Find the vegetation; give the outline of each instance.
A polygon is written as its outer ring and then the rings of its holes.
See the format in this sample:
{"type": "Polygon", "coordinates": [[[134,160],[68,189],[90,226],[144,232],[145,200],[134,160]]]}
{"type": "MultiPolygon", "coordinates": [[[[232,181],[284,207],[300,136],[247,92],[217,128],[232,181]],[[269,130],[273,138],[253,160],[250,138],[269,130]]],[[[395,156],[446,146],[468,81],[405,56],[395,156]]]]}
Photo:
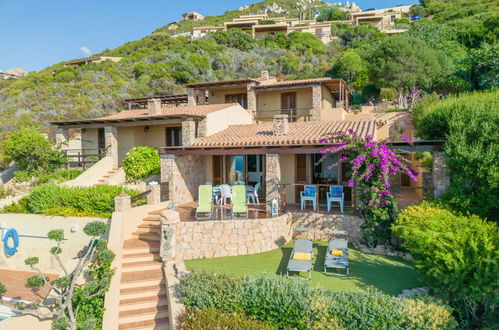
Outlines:
{"type": "Polygon", "coordinates": [[[224,313],[243,313],[250,317],[270,324],[282,329],[294,328],[299,329],[348,328],[363,329],[420,328],[420,320],[423,320],[428,329],[455,328],[456,323],[451,314],[451,309],[440,302],[433,300],[406,299],[400,300],[373,290],[354,292],[340,292],[310,287],[306,283],[279,278],[265,277],[247,277],[243,279],[209,273],[192,272],[181,279],[180,286],[181,299],[185,305],[202,309],[216,309],[224,313]]]}
{"type": "Polygon", "coordinates": [[[160,157],[158,151],[151,147],[144,146],[140,147],[136,147],[128,151],[124,160],[124,170],[128,181],[140,180],[148,177],[152,175],[156,175],[160,174],[160,157]]]}
{"type": "Polygon", "coordinates": [[[472,213],[497,221],[499,212],[499,205],[497,199],[499,192],[499,147],[497,143],[499,139],[499,94],[496,89],[488,92],[478,92],[451,97],[441,100],[434,98],[424,98],[422,103],[414,108],[413,117],[417,135],[424,139],[447,139],[444,149],[450,171],[451,185],[443,200],[455,210],[464,213],[472,213]]]}
{"type": "Polygon", "coordinates": [[[331,6],[322,10],[317,17],[317,21],[321,22],[325,21],[342,20],[348,20],[350,19],[350,15],[346,12],[341,10],[339,7],[335,6],[331,6]]]}
{"type": "MultiPolygon", "coordinates": [[[[372,287],[386,294],[393,295],[401,294],[402,290],[417,287],[420,283],[412,262],[396,257],[365,254],[354,248],[350,248],[350,277],[342,277],[327,276],[323,274],[323,265],[327,247],[327,242],[316,241],[314,245],[314,254],[316,258],[312,271],[311,286],[342,291],[357,291],[372,287]]],[[[272,274],[277,277],[283,277],[286,272],[286,266],[292,250],[292,241],[281,248],[266,252],[248,255],[207,259],[187,260],[186,265],[189,270],[209,272],[215,272],[219,274],[227,274],[241,278],[247,275],[259,276],[272,274]]]]}
{"type": "Polygon", "coordinates": [[[0,185],[0,199],[7,198],[5,197],[13,196],[15,195],[15,191],[11,187],[3,186],[5,185],[0,185]]]}
{"type": "Polygon", "coordinates": [[[2,213],[24,213],[41,214],[53,216],[62,216],[97,217],[110,218],[114,208],[114,198],[124,192],[132,196],[137,195],[138,191],[128,189],[118,186],[75,187],[69,187],[52,184],[46,184],[32,190],[28,196],[24,197],[16,203],[7,206],[3,208],[2,213]]]}
{"type": "Polygon", "coordinates": [[[31,183],[34,186],[38,186],[47,183],[60,183],[72,180],[76,178],[85,171],[74,168],[69,168],[67,169],[63,169],[57,170],[51,173],[43,174],[38,175],[31,183]]]}
{"type": "Polygon", "coordinates": [[[216,309],[207,309],[203,310],[191,307],[187,307],[183,314],[181,314],[178,321],[179,329],[187,330],[208,329],[244,329],[267,330],[278,329],[270,324],[248,318],[244,314],[230,313],[220,313],[220,311],[216,309]]]}
{"type": "MultiPolygon", "coordinates": [[[[14,304],[14,310],[19,313],[33,315],[37,317],[55,317],[51,329],[89,329],[100,328],[102,324],[103,308],[103,302],[104,296],[108,289],[114,272],[110,267],[115,255],[107,247],[107,242],[101,238],[108,231],[108,226],[104,222],[97,221],[86,224],[83,230],[86,235],[90,237],[88,244],[84,246],[76,258],[77,264],[74,269],[70,271],[64,266],[60,257],[64,240],[64,231],[60,229],[51,230],[47,235],[49,239],[55,242],[55,246],[46,252],[53,255],[65,274],[50,284],[48,279],[37,266],[39,262],[39,257],[29,257],[24,263],[40,274],[32,276],[26,279],[26,285],[36,290],[44,290],[46,294],[54,295],[54,299],[48,299],[42,302],[38,301],[28,304],[18,302],[14,304]]],[[[0,281],[0,297],[6,292],[5,286],[0,281]]]]}
{"type": "Polygon", "coordinates": [[[425,276],[428,284],[455,309],[464,327],[477,328],[484,326],[495,318],[494,312],[497,299],[497,248],[499,241],[496,225],[485,221],[476,216],[460,216],[438,205],[427,202],[423,202],[419,205],[408,207],[401,212],[393,228],[394,233],[404,241],[404,247],[408,249],[415,258],[416,266],[425,276]]]}
{"type": "Polygon", "coordinates": [[[49,140],[34,129],[25,128],[15,132],[8,138],[1,142],[0,147],[0,154],[1,160],[7,163],[14,162],[26,176],[47,172],[51,172],[61,167],[66,161],[61,154],[53,145],[49,140]]]}

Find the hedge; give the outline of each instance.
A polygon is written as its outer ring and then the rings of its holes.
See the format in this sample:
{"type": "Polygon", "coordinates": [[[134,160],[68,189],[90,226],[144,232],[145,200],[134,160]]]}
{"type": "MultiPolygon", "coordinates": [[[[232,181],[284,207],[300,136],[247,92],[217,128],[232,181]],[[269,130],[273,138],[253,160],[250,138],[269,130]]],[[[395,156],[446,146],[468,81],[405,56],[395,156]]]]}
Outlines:
{"type": "Polygon", "coordinates": [[[185,305],[202,309],[214,308],[223,313],[243,313],[247,316],[273,325],[281,329],[295,328],[300,329],[342,328],[361,329],[454,329],[457,324],[452,315],[452,309],[440,302],[430,298],[398,299],[374,290],[351,292],[340,292],[310,287],[307,283],[272,277],[247,277],[243,279],[203,272],[192,272],[181,278],[180,284],[181,299],[185,305]]]}

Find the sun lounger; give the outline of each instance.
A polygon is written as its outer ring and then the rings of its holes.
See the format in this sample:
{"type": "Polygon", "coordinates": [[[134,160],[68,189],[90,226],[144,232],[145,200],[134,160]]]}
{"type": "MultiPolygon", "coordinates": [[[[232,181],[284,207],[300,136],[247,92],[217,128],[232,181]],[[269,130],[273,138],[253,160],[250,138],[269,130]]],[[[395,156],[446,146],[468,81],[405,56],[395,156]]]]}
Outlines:
{"type": "Polygon", "coordinates": [[[306,239],[299,239],[295,240],[293,249],[287,266],[286,273],[286,278],[295,278],[307,280],[311,279],[312,264],[313,258],[313,241],[306,239]],[[290,272],[299,272],[297,273],[308,272],[308,278],[304,278],[297,276],[290,276],[290,272]]]}
{"type": "Polygon", "coordinates": [[[198,200],[198,205],[195,216],[197,220],[202,220],[210,219],[212,215],[213,207],[213,202],[212,193],[213,189],[211,185],[200,185],[198,189],[199,193],[198,200]]]}
{"type": "Polygon", "coordinates": [[[238,215],[242,218],[248,218],[248,211],[246,193],[246,187],[243,185],[236,185],[232,187],[232,218],[234,218],[238,215]]]}
{"type": "Polygon", "coordinates": [[[324,266],[324,274],[332,276],[349,276],[348,243],[348,236],[346,231],[329,231],[333,236],[329,242],[326,254],[324,266]],[[328,269],[345,269],[346,274],[328,272],[328,269]]]}

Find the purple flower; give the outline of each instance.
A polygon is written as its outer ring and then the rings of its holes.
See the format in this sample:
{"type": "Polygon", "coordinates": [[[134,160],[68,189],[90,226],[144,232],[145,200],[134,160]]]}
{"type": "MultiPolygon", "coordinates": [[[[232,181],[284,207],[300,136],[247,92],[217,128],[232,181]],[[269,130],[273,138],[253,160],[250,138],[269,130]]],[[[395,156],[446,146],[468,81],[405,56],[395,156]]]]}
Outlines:
{"type": "Polygon", "coordinates": [[[354,185],[354,180],[350,180],[352,179],[348,180],[348,186],[353,187],[354,185]]]}

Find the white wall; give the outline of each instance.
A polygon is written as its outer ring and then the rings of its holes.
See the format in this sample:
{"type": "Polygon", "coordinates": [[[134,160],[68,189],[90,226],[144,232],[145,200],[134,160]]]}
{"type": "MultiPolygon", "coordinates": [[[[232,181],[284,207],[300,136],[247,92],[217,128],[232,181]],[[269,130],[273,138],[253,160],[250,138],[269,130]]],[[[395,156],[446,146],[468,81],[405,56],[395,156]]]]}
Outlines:
{"type": "Polygon", "coordinates": [[[209,136],[225,129],[230,125],[245,124],[252,124],[252,117],[250,113],[239,105],[234,105],[234,106],[218,111],[207,114],[206,134],[209,136]]]}
{"type": "Polygon", "coordinates": [[[63,229],[66,239],[61,247],[63,251],[60,256],[64,265],[68,264],[74,258],[84,245],[88,244],[89,238],[83,231],[84,226],[88,223],[96,220],[108,223],[107,219],[80,217],[53,217],[40,215],[26,214],[0,214],[0,223],[5,223],[7,227],[16,229],[19,235],[19,247],[17,252],[11,257],[7,257],[3,250],[3,240],[0,249],[0,268],[5,269],[16,270],[31,271],[31,267],[24,265],[24,260],[29,257],[37,257],[40,259],[39,268],[44,272],[55,274],[63,274],[62,270],[57,261],[50,253],[50,248],[56,246],[55,242],[46,238],[49,231],[55,229],[63,229]],[[76,232],[72,233],[71,228],[76,225],[78,228],[76,232]]]}

